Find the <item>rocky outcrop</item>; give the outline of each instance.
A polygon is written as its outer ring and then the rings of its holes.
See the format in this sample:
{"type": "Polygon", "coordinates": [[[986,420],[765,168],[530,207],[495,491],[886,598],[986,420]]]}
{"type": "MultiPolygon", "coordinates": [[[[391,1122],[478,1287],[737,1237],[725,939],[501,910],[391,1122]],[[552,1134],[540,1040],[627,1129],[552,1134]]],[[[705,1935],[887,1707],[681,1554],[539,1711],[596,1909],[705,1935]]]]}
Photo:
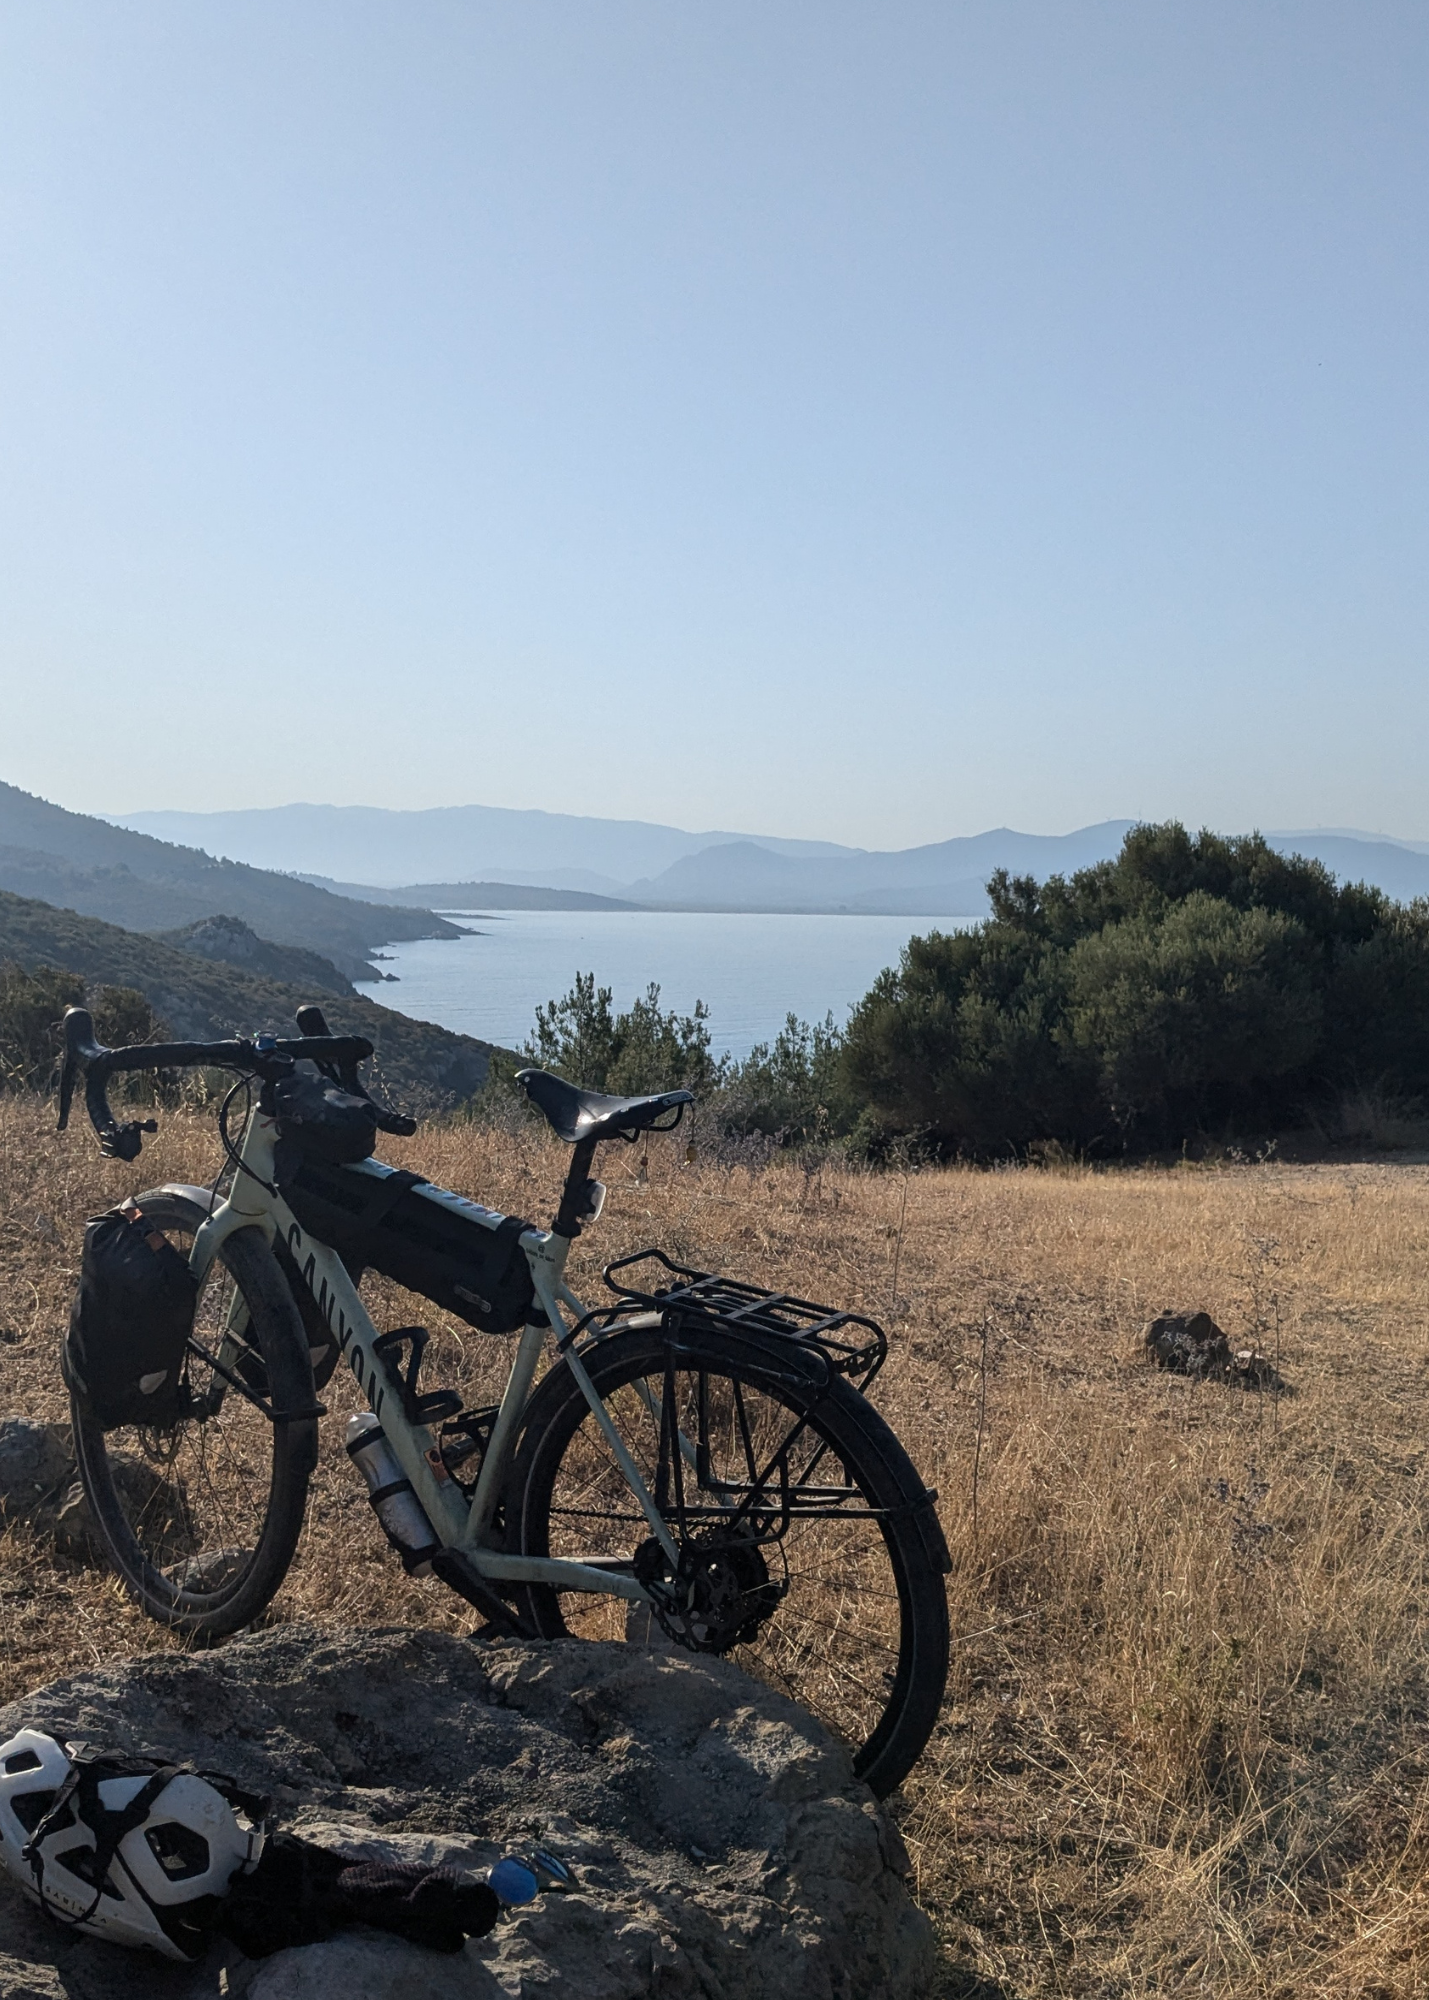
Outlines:
{"type": "Polygon", "coordinates": [[[935,1960],[930,1928],[906,1892],[907,1860],[895,1827],[853,1774],[846,1752],[806,1713],[723,1661],[578,1642],[478,1644],[426,1631],[288,1626],[242,1637],[209,1654],[163,1653],[63,1680],[0,1712],[0,1741],[25,1721],[119,1748],[155,1750],[272,1791],[284,1824],[347,1853],[478,1866],[540,1841],[574,1864],[577,1891],[512,1914],[453,1959],[364,1931],[253,1963],[217,1948],[204,1966],[189,1971],[50,1927],[20,1896],[0,1891],[0,1990],[11,2000],[205,2000],[222,1992],[252,2000],[498,2000],[538,1994],[561,2000],[907,2000],[931,1991],[935,1960]]]}
{"type": "Polygon", "coordinates": [[[219,914],[159,935],[161,940],[186,953],[290,984],[311,987],[314,992],[350,996],[354,994],[353,979],[369,980],[380,975],[355,953],[336,953],[331,957],[290,944],[275,944],[263,938],[239,918],[219,914]]]}

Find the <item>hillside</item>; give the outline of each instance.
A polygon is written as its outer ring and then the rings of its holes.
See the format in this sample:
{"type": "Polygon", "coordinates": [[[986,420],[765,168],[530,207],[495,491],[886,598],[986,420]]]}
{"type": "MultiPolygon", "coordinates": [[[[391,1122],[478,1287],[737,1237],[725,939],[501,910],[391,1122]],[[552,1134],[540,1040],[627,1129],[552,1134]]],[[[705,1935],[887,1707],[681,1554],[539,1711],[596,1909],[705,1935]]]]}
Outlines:
{"type": "Polygon", "coordinates": [[[396,1101],[418,1111],[450,1108],[480,1088],[486,1078],[491,1045],[396,1013],[361,997],[334,997],[310,984],[293,985],[227,965],[213,964],[164,942],[89,917],[0,891],[0,964],[15,963],[30,971],[42,963],[74,971],[91,983],[129,986],[143,993],[177,1038],[212,1039],[264,1030],[292,1033],[296,1007],[317,998],[333,1030],[366,1035],[377,1049],[372,1080],[396,1101]]]}
{"type": "Polygon", "coordinates": [[[372,955],[383,943],[460,935],[460,928],[426,911],[349,900],[294,877],[211,857],[200,850],[173,845],[46,802],[0,782],[0,890],[50,903],[133,930],[166,932],[221,914],[241,918],[265,939],[322,953],[349,979],[373,980],[372,955]]]}
{"type": "Polygon", "coordinates": [[[295,946],[275,944],[260,937],[240,919],[218,915],[160,935],[157,940],[192,956],[233,967],[251,975],[307,988],[316,994],[356,997],[354,986],[324,955],[295,946]]]}
{"type": "Polygon", "coordinates": [[[1115,853],[1132,821],[1110,821],[1063,836],[1028,835],[1006,828],[895,852],[846,852],[832,856],[803,857],[777,853],[764,843],[748,840],[707,847],[672,864],[659,875],[630,884],[630,895],[646,905],[671,908],[817,910],[980,918],[987,910],[985,882],[998,866],[1043,877],[1088,866],[1115,853]]]}
{"type": "Polygon", "coordinates": [[[486,881],[423,883],[393,889],[343,882],[322,881],[319,885],[345,897],[439,910],[452,910],[469,913],[493,910],[626,910],[642,907],[632,901],[571,889],[486,881]]]}

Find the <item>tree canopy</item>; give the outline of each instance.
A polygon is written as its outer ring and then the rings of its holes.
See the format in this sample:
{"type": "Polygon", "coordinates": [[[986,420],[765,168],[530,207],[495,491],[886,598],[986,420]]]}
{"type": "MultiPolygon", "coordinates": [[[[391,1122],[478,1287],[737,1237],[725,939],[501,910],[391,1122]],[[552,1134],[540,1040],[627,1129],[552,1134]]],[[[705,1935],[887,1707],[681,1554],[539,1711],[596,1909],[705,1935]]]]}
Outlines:
{"type": "Polygon", "coordinates": [[[1046,1139],[1103,1148],[1174,1143],[1210,1129],[1298,1123],[1334,1090],[1357,1087],[1413,1098],[1429,1090],[1429,904],[1398,905],[1363,883],[1339,887],[1321,863],[1276,853],[1260,835],[1229,838],[1168,823],[1134,828],[1115,859],[1045,884],[999,871],[988,884],[993,915],[970,931],[914,937],[853,1013],[842,1051],[842,1087],[870,1138],[917,1133],[941,1149],[986,1154],[1046,1139]]]}

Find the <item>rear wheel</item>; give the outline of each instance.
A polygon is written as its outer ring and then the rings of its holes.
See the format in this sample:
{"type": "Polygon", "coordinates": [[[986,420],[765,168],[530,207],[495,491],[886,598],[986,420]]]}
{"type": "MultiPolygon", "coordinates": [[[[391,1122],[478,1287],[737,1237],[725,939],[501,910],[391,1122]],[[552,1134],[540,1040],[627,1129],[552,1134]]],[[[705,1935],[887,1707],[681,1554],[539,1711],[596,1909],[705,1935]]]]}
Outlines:
{"type": "MultiPolygon", "coordinates": [[[[76,1454],[93,1521],[125,1586],[151,1617],[196,1637],[218,1639],[254,1621],[283,1582],[302,1527],[308,1481],[316,1457],[316,1421],[274,1422],[191,1350],[186,1360],[187,1415],[162,1432],[126,1427],[102,1432],[79,1397],[71,1398],[76,1454]]],[[[299,1317],[283,1275],[260,1230],[245,1227],[224,1242],[198,1294],[194,1341],[215,1358],[229,1326],[235,1291],[241,1304],[237,1324],[243,1344],[237,1371],[271,1409],[311,1409],[314,1401],[312,1366],[299,1317]]],[[[144,1216],[186,1257],[205,1212],[182,1196],[155,1191],[136,1197],[144,1216]]]]}
{"type": "MultiPolygon", "coordinates": [[[[846,1381],[836,1378],[816,1395],[752,1361],[749,1348],[685,1328],[676,1356],[655,1329],[614,1333],[583,1351],[584,1365],[681,1550],[680,1571],[673,1574],[577,1382],[565,1366],[552,1370],[535,1396],[513,1471],[511,1516],[520,1553],[583,1560],[634,1575],[664,1599],[666,1634],[693,1650],[726,1653],[751,1673],[809,1708],[851,1747],[857,1772],[882,1796],[899,1783],[922,1751],[936,1719],[947,1675],[949,1634],[941,1539],[923,1484],[886,1422],[846,1381]],[[670,1444],[679,1431],[687,1441],[686,1463],[670,1444]]],[[[636,1638],[649,1615],[626,1599],[527,1585],[523,1607],[542,1637],[636,1638]]]]}

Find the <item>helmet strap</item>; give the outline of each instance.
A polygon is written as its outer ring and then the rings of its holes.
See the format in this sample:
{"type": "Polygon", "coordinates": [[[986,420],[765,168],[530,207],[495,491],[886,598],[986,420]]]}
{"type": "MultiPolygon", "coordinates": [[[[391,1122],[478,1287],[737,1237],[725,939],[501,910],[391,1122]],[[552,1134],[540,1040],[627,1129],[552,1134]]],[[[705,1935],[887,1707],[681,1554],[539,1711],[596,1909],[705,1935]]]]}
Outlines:
{"type": "Polygon", "coordinates": [[[132,1776],[132,1759],[106,1757],[84,1758],[82,1744],[70,1748],[71,1766],[51,1806],[21,1853],[31,1866],[36,1895],[47,1917],[66,1926],[78,1926],[90,1920],[98,1909],[119,1845],[128,1833],[144,1823],[153,1802],[182,1770],[173,1764],[159,1764],[133,1798],[119,1809],[105,1807],[99,1797],[99,1784],[115,1777],[132,1776]],[[48,1836],[76,1819],[96,1835],[92,1864],[95,1893],[90,1906],[78,1916],[57,1909],[45,1894],[42,1844],[48,1836]]]}

